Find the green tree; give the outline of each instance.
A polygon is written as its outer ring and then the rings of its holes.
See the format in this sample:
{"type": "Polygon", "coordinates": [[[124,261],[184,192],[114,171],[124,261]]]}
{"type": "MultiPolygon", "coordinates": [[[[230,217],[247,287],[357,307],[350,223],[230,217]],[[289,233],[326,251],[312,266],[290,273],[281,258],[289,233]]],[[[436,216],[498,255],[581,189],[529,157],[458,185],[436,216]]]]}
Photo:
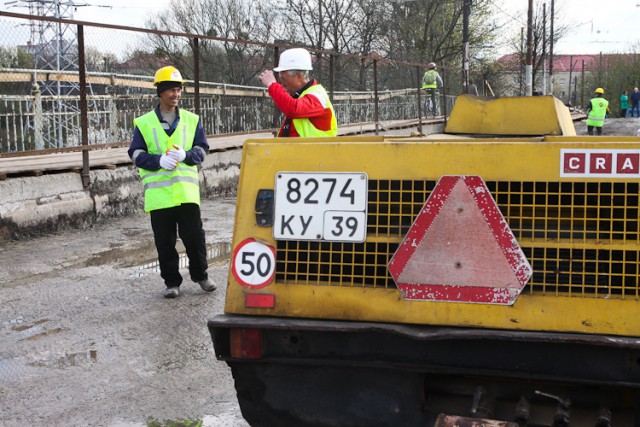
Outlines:
{"type": "Polygon", "coordinates": [[[5,68],[15,68],[22,69],[33,68],[33,55],[29,53],[20,47],[6,47],[0,46],[0,67],[5,68]]]}

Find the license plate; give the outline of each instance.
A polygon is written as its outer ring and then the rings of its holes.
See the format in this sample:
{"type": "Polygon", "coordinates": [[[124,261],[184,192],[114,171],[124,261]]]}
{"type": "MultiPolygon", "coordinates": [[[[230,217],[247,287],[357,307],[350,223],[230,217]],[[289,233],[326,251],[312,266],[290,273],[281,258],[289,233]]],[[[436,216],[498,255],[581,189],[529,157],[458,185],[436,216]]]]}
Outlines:
{"type": "Polygon", "coordinates": [[[273,234],[275,240],[318,240],[342,242],[364,242],[366,235],[366,229],[368,185],[368,176],[364,173],[326,173],[278,172],[275,181],[275,206],[273,234]]]}

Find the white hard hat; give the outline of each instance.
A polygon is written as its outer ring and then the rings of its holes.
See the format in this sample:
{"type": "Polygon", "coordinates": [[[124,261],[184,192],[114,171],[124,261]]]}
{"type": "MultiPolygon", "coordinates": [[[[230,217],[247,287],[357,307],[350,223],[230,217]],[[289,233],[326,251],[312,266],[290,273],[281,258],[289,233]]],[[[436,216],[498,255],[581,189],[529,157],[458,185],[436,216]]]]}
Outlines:
{"type": "Polygon", "coordinates": [[[302,48],[293,48],[284,51],[281,53],[278,66],[272,70],[278,72],[289,70],[312,70],[311,56],[307,50],[302,48]]]}

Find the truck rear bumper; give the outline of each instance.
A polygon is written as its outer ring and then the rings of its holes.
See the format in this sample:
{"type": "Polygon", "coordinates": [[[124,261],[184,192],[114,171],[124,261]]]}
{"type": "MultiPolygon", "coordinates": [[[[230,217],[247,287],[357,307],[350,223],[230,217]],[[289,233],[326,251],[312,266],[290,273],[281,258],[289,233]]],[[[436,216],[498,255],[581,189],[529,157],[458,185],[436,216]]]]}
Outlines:
{"type": "Polygon", "coordinates": [[[635,425],[640,418],[640,344],[637,339],[587,335],[458,328],[445,328],[390,324],[222,315],[209,320],[208,325],[218,359],[226,361],[231,367],[243,416],[252,426],[339,427],[434,426],[443,414],[512,421],[524,413],[530,425],[552,425],[555,418],[564,416],[563,402],[570,406],[571,426],[593,426],[601,413],[613,415],[618,425],[635,425]],[[260,357],[253,359],[231,357],[231,337],[236,331],[251,331],[251,335],[260,337],[260,357]]]}
{"type": "Polygon", "coordinates": [[[208,325],[218,359],[232,362],[229,345],[229,330],[234,329],[256,329],[260,331],[263,344],[262,357],[252,363],[323,364],[382,367],[433,373],[466,374],[559,381],[576,384],[596,384],[612,386],[640,387],[640,340],[636,338],[576,334],[438,327],[359,322],[220,315],[208,321],[208,325]]]}

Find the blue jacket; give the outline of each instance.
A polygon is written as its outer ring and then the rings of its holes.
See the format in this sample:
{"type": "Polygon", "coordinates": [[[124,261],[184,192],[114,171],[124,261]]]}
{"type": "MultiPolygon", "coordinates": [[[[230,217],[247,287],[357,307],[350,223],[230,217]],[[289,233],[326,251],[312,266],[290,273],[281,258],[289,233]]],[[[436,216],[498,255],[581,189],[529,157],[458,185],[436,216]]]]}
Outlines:
{"type": "MultiPolygon", "coordinates": [[[[135,166],[148,170],[155,171],[161,168],[159,162],[161,156],[147,153],[147,145],[140,131],[135,127],[132,142],[128,150],[129,157],[133,159],[133,154],[138,150],[144,151],[138,154],[134,162],[135,166]]],[[[195,136],[192,149],[186,152],[186,156],[184,163],[191,166],[202,163],[209,150],[209,146],[202,125],[198,122],[195,136]],[[200,146],[203,150],[193,149],[200,146]]],[[[180,117],[179,108],[176,108],[177,117],[166,132],[170,137],[179,123],[180,117]]],[[[161,123],[168,123],[164,121],[159,111],[159,105],[154,110],[161,123]]]]}

